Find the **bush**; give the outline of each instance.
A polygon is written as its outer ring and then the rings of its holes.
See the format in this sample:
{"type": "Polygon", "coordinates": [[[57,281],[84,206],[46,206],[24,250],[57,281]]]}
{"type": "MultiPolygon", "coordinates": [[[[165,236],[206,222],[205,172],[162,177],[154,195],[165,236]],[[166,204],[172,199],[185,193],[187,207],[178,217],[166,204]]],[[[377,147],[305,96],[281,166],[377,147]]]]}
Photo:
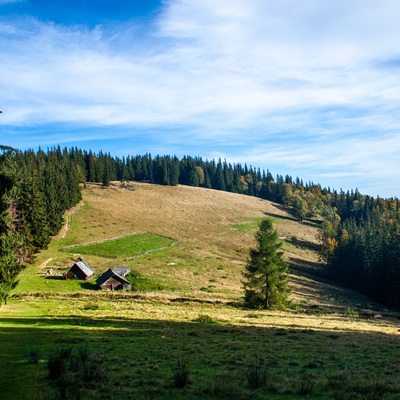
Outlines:
{"type": "Polygon", "coordinates": [[[208,315],[202,314],[201,314],[194,320],[194,322],[205,323],[214,324],[218,324],[221,322],[216,319],[208,315]]]}
{"type": "Polygon", "coordinates": [[[47,363],[48,377],[52,382],[55,388],[59,390],[59,398],[66,399],[69,392],[73,390],[76,396],[80,396],[82,392],[86,389],[88,384],[102,381],[106,376],[102,367],[99,359],[96,354],[91,354],[87,348],[82,348],[78,349],[78,354],[74,354],[72,347],[62,347],[53,351],[50,355],[47,363]]]}
{"type": "Polygon", "coordinates": [[[172,374],[173,380],[175,387],[180,388],[182,388],[186,386],[190,381],[189,365],[187,360],[186,359],[178,358],[171,368],[172,370],[172,374]]]}
{"type": "Polygon", "coordinates": [[[72,347],[62,347],[55,350],[50,355],[47,364],[48,374],[48,378],[54,380],[60,379],[65,375],[67,370],[71,363],[72,351],[72,347]]]}
{"type": "Polygon", "coordinates": [[[253,361],[244,366],[240,370],[245,377],[247,381],[248,386],[255,389],[265,385],[267,378],[267,373],[266,369],[264,365],[264,361],[257,356],[259,355],[255,355],[253,361]]]}
{"type": "Polygon", "coordinates": [[[80,348],[77,361],[77,369],[81,372],[80,374],[82,378],[85,382],[92,382],[101,381],[105,376],[105,372],[102,366],[97,354],[89,352],[88,348],[80,348]]]}
{"type": "Polygon", "coordinates": [[[346,315],[353,317],[359,317],[359,315],[358,311],[350,308],[347,308],[346,313],[346,315]]]}

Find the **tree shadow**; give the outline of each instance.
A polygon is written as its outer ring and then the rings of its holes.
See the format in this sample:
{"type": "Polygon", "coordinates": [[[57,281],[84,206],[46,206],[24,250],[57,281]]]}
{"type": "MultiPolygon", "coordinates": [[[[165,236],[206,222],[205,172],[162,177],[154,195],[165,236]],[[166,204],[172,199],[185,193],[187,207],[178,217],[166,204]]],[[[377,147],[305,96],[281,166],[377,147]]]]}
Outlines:
{"type": "Polygon", "coordinates": [[[274,203],[271,203],[271,205],[281,211],[283,211],[290,215],[291,216],[286,216],[284,215],[271,212],[265,212],[265,215],[270,216],[268,217],[278,218],[286,220],[298,222],[304,225],[309,226],[314,228],[318,228],[322,223],[322,220],[317,219],[313,218],[307,218],[301,221],[299,221],[299,219],[294,216],[294,212],[292,208],[282,205],[274,203]]]}
{"type": "MultiPolygon", "coordinates": [[[[293,383],[300,379],[304,370],[312,370],[324,379],[326,371],[340,372],[345,369],[349,379],[357,379],[359,372],[359,364],[363,363],[363,377],[381,377],[396,381],[398,369],[392,367],[398,363],[399,336],[366,329],[355,331],[349,326],[326,327],[320,324],[305,325],[303,316],[289,325],[284,325],[275,318],[272,326],[270,313],[242,310],[240,324],[214,323],[201,323],[193,321],[177,321],[162,319],[144,319],[102,316],[99,312],[95,317],[92,310],[81,309],[76,315],[55,317],[49,314],[39,318],[0,318],[0,337],[3,349],[0,361],[10,360],[0,377],[6,383],[2,399],[22,398],[28,388],[38,386],[44,390],[48,387],[45,377],[46,359],[54,349],[63,347],[83,348],[102,355],[100,361],[109,373],[106,381],[99,383],[99,391],[127,377],[126,383],[136,390],[148,385],[154,385],[156,375],[157,381],[168,382],[172,364],[178,360],[189,359],[194,380],[185,393],[188,398],[206,389],[200,384],[210,383],[210,376],[214,376],[216,385],[219,375],[231,371],[233,383],[238,386],[245,385],[239,373],[256,353],[263,358],[271,374],[286,374],[293,377],[293,383]],[[28,365],[24,354],[33,349],[37,350],[42,361],[37,367],[28,365]],[[18,379],[18,370],[23,367],[26,376],[23,384],[18,379]],[[258,325],[250,325],[256,313],[260,316],[256,320],[258,325]],[[34,368],[39,368],[41,372],[34,373],[34,368]]],[[[168,398],[182,398],[179,390],[163,382],[159,390],[170,391],[168,398]]],[[[387,320],[386,324],[396,326],[396,322],[387,320]]],[[[252,393],[250,389],[245,398],[250,398],[252,393]]],[[[129,394],[120,398],[132,398],[129,394]]],[[[206,398],[221,398],[211,395],[206,398]]]]}
{"type": "Polygon", "coordinates": [[[291,281],[294,285],[296,294],[301,297],[307,300],[307,305],[303,305],[305,310],[314,310],[318,309],[327,312],[336,312],[343,313],[349,308],[357,308],[361,314],[367,317],[371,317],[375,316],[377,312],[383,315],[390,316],[394,315],[388,308],[379,303],[373,301],[369,297],[354,290],[341,285],[337,282],[330,279],[327,273],[324,269],[324,263],[307,261],[293,257],[289,257],[289,268],[291,275],[291,281]]]}
{"type": "Polygon", "coordinates": [[[87,281],[85,281],[80,283],[81,288],[87,290],[98,291],[99,289],[96,283],[87,281]]]}
{"type": "Polygon", "coordinates": [[[60,275],[46,275],[44,276],[46,280],[65,280],[65,276],[62,274],[58,274],[60,275]]]}
{"type": "Polygon", "coordinates": [[[308,250],[316,252],[319,251],[320,247],[320,245],[316,243],[314,243],[307,241],[302,240],[292,236],[293,237],[291,237],[284,240],[294,245],[295,246],[305,250],[308,250]]]}
{"type": "Polygon", "coordinates": [[[324,269],[324,264],[321,262],[310,261],[295,257],[289,257],[288,261],[290,270],[294,273],[300,275],[305,275],[303,274],[312,275],[320,279],[328,277],[324,269]]]}
{"type": "Polygon", "coordinates": [[[281,219],[285,220],[294,221],[298,221],[293,217],[291,217],[283,215],[270,212],[264,212],[264,214],[268,217],[281,219]]]}
{"type": "Polygon", "coordinates": [[[277,209],[286,213],[290,215],[284,215],[276,213],[270,212],[265,212],[264,214],[270,217],[293,221],[297,221],[297,219],[292,216],[292,210],[288,207],[275,203],[271,203],[271,205],[277,209]]]}

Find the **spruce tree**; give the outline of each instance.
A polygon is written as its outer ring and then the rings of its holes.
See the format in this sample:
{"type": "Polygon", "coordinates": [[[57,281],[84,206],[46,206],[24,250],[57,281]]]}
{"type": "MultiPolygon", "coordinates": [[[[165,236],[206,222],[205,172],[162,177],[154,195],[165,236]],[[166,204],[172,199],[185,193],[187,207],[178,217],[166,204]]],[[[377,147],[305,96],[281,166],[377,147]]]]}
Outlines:
{"type": "Polygon", "coordinates": [[[287,304],[289,292],[287,288],[288,278],[288,266],[280,249],[282,245],[270,219],[266,219],[261,222],[255,236],[257,241],[257,248],[250,250],[250,257],[243,276],[245,280],[243,282],[245,291],[244,298],[245,306],[251,308],[261,308],[282,307],[287,304]]]}
{"type": "Polygon", "coordinates": [[[15,150],[8,147],[0,146],[1,155],[0,156],[0,301],[6,303],[8,294],[17,284],[16,279],[18,274],[21,269],[21,259],[18,255],[20,237],[16,231],[13,231],[12,218],[10,211],[12,194],[14,190],[16,178],[16,173],[12,158],[15,150]]]}

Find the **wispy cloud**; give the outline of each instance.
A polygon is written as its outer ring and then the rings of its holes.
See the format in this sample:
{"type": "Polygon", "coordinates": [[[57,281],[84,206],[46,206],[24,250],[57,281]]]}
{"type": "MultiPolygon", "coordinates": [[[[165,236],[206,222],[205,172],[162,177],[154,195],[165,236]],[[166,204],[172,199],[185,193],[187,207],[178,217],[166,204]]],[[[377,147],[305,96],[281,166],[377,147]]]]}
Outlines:
{"type": "MultiPolygon", "coordinates": [[[[262,167],[293,171],[327,179],[347,176],[349,186],[367,186],[367,179],[395,181],[394,173],[400,166],[395,153],[399,148],[400,68],[400,49],[393,38],[400,37],[400,5],[394,0],[376,2],[361,0],[328,2],[321,0],[310,0],[300,5],[298,1],[181,0],[165,2],[164,10],[145,33],[133,24],[103,25],[92,28],[45,23],[34,19],[0,20],[0,96],[4,113],[2,121],[10,135],[19,126],[18,134],[22,135],[23,127],[64,124],[75,127],[110,128],[115,138],[141,137],[144,129],[151,143],[160,141],[157,147],[168,151],[178,148],[188,154],[221,155],[232,161],[246,161],[262,167]]],[[[96,138],[93,129],[88,136],[92,142],[96,138]]],[[[30,146],[42,144],[31,140],[30,146]]]]}
{"type": "Polygon", "coordinates": [[[25,0],[0,0],[0,6],[2,5],[14,3],[21,3],[27,1],[25,0]]]}

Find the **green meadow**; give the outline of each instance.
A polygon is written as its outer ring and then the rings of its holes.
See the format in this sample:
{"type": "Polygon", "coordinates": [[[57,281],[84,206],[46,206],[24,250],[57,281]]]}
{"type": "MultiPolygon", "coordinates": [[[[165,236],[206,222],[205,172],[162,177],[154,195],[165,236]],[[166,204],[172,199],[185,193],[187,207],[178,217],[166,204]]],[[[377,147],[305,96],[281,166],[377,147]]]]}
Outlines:
{"type": "Polygon", "coordinates": [[[163,249],[170,246],[176,242],[173,239],[149,233],[143,233],[141,234],[135,234],[124,237],[97,243],[91,243],[80,246],[76,246],[65,248],[64,250],[69,252],[108,258],[128,259],[143,255],[146,253],[163,249]]]}

